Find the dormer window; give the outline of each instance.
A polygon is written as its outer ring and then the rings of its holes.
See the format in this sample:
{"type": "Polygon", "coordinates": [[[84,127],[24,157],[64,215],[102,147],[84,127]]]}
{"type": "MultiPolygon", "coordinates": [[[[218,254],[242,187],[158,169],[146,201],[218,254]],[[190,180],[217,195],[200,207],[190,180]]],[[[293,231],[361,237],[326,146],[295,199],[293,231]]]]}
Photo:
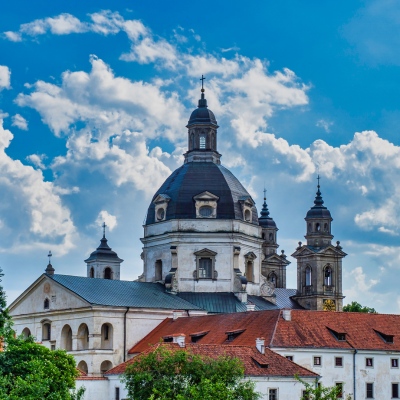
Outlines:
{"type": "Polygon", "coordinates": [[[376,330],[374,330],[379,337],[387,343],[393,343],[394,341],[394,335],[392,335],[386,334],[376,330]]]}
{"type": "Polygon", "coordinates": [[[232,341],[242,333],[246,330],[244,329],[240,329],[236,330],[230,331],[225,332],[227,336],[226,342],[230,342],[232,341]]]}
{"type": "Polygon", "coordinates": [[[212,192],[205,191],[193,197],[195,202],[196,214],[196,218],[217,218],[217,204],[219,197],[211,193],[212,192]]]}
{"type": "Polygon", "coordinates": [[[169,200],[170,202],[170,198],[168,195],[164,194],[159,194],[152,203],[155,205],[155,222],[160,222],[165,220],[166,218],[166,213],[168,205],[169,200]]]}
{"type": "Polygon", "coordinates": [[[250,196],[244,196],[239,199],[239,203],[241,204],[243,215],[243,220],[247,222],[252,222],[252,210],[255,203],[254,202],[251,198],[250,196]]]}
{"type": "Polygon", "coordinates": [[[344,332],[340,332],[331,328],[327,327],[327,328],[335,338],[339,341],[346,341],[346,333],[344,332]]]}
{"type": "Polygon", "coordinates": [[[203,332],[198,332],[190,334],[191,340],[192,343],[196,343],[206,335],[210,331],[201,331],[203,332]]]}

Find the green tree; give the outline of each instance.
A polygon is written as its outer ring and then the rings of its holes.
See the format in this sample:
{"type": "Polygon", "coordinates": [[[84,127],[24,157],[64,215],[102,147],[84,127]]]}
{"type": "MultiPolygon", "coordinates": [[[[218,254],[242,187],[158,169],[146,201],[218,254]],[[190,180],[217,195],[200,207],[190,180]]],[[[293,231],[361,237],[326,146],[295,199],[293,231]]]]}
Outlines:
{"type": "MultiPolygon", "coordinates": [[[[321,384],[316,384],[318,383],[312,384],[308,383],[301,379],[297,376],[294,377],[305,386],[305,388],[301,397],[300,400],[336,400],[339,398],[339,394],[343,398],[342,387],[336,386],[330,387],[326,387],[321,384]]],[[[352,400],[352,395],[346,395],[345,400],[352,400]]]]}
{"type": "MultiPolygon", "coordinates": [[[[34,342],[34,338],[15,337],[12,328],[12,321],[6,306],[6,294],[0,285],[0,334],[3,351],[0,351],[0,400],[81,400],[84,393],[83,387],[75,391],[75,379],[78,373],[73,356],[69,355],[63,350],[52,351],[45,347],[34,342]]],[[[0,278],[4,276],[0,269],[0,278]]]]}
{"type": "Polygon", "coordinates": [[[373,308],[368,307],[364,306],[355,301],[351,302],[351,303],[344,306],[343,309],[344,312],[353,312],[372,313],[377,313],[375,309],[373,308]]]}
{"type": "Polygon", "coordinates": [[[259,394],[254,391],[254,383],[244,379],[244,367],[240,359],[223,356],[216,359],[193,354],[183,349],[174,351],[161,346],[153,352],[137,356],[127,368],[123,377],[128,393],[128,399],[155,400],[212,400],[216,399],[223,400],[256,400],[260,398],[259,394]]]}

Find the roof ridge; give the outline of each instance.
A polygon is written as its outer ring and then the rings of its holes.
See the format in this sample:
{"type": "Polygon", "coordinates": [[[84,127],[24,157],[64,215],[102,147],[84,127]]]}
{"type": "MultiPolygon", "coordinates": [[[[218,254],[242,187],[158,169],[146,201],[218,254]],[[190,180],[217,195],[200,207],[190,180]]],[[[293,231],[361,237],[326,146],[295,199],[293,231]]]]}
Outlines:
{"type": "Polygon", "coordinates": [[[283,310],[279,310],[278,317],[276,321],[275,322],[274,330],[272,334],[271,341],[270,339],[269,347],[272,347],[273,345],[274,340],[275,336],[275,335],[279,321],[281,315],[281,311],[283,310]]]}

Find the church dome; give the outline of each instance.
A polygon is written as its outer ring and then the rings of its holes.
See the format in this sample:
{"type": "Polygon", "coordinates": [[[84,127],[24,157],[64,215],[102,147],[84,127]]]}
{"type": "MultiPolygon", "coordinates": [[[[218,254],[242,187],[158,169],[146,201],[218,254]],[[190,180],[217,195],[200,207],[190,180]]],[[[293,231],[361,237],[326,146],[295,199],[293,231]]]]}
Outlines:
{"type": "Polygon", "coordinates": [[[318,183],[316,195],[314,202],[314,206],[308,211],[306,215],[306,219],[313,218],[325,218],[332,219],[331,214],[327,207],[323,206],[324,202],[321,194],[319,182],[319,175],[318,177],[318,183]]]}
{"type": "Polygon", "coordinates": [[[103,238],[101,239],[99,247],[94,251],[91,253],[89,258],[83,261],[87,262],[86,263],[93,260],[104,260],[106,259],[112,261],[122,262],[123,260],[119,258],[116,252],[112,251],[107,242],[108,242],[104,235],[103,234],[103,238]]]}
{"type": "Polygon", "coordinates": [[[207,101],[204,96],[204,89],[202,88],[201,97],[198,102],[198,108],[193,111],[189,119],[187,127],[189,127],[195,124],[202,124],[213,125],[216,127],[218,127],[216,119],[214,113],[210,110],[209,110],[207,105],[207,101]]]}
{"type": "MultiPolygon", "coordinates": [[[[196,215],[195,196],[205,192],[209,192],[218,197],[216,215],[216,219],[236,219],[243,220],[242,202],[249,199],[254,204],[250,195],[234,175],[227,169],[221,165],[213,162],[193,162],[186,163],[171,174],[156,193],[148,209],[146,225],[155,223],[156,221],[154,200],[161,195],[169,198],[164,220],[181,219],[195,219],[196,215]]],[[[258,225],[258,220],[256,207],[252,205],[251,223],[258,225]]]]}
{"type": "Polygon", "coordinates": [[[263,227],[264,228],[276,228],[276,224],[274,220],[269,216],[270,214],[266,203],[266,199],[264,196],[264,201],[262,209],[260,213],[260,216],[258,220],[259,221],[259,225],[263,227]]]}

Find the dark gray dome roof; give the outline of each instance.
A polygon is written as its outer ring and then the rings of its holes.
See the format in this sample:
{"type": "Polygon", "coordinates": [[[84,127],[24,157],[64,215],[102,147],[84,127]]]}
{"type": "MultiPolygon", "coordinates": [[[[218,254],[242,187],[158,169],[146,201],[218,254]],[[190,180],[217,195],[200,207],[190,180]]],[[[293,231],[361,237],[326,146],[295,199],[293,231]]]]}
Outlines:
{"type": "Polygon", "coordinates": [[[262,209],[260,214],[259,221],[259,225],[265,228],[276,228],[276,224],[274,220],[269,216],[270,214],[266,203],[266,199],[264,196],[264,201],[262,209]]]}
{"type": "Polygon", "coordinates": [[[101,260],[107,259],[115,261],[122,262],[123,260],[119,258],[116,252],[112,251],[107,242],[107,240],[104,235],[99,246],[96,250],[91,253],[89,258],[85,260],[86,263],[90,261],[94,260],[103,259],[101,260]]]}
{"type": "MultiPolygon", "coordinates": [[[[146,225],[155,223],[155,206],[153,202],[156,197],[161,194],[166,195],[170,197],[166,213],[165,220],[178,219],[195,219],[196,215],[195,202],[193,197],[203,192],[207,191],[219,197],[217,208],[217,219],[238,219],[243,220],[243,213],[239,200],[250,197],[247,191],[233,174],[223,166],[210,162],[188,162],[173,172],[156,193],[153,198],[148,210],[146,221],[146,225]]],[[[258,225],[258,220],[256,207],[252,206],[252,223],[258,225]]]]}
{"type": "Polygon", "coordinates": [[[217,122],[215,116],[213,112],[207,108],[203,107],[204,108],[198,108],[193,111],[188,122],[188,126],[194,124],[210,124],[217,125],[217,122]]]}

